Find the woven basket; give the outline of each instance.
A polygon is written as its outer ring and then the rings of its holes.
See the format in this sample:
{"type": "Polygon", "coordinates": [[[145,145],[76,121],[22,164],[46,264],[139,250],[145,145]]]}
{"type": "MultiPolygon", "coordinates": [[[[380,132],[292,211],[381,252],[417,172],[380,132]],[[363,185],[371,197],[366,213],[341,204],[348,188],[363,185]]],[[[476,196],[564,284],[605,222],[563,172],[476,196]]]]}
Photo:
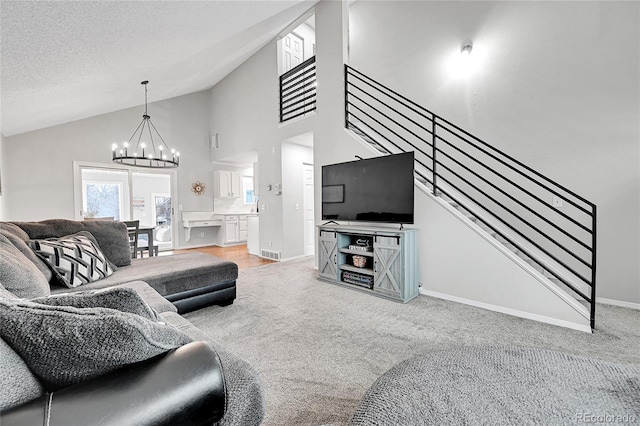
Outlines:
{"type": "Polygon", "coordinates": [[[355,255],[353,257],[353,265],[359,268],[364,268],[366,264],[366,258],[365,256],[355,255]]]}

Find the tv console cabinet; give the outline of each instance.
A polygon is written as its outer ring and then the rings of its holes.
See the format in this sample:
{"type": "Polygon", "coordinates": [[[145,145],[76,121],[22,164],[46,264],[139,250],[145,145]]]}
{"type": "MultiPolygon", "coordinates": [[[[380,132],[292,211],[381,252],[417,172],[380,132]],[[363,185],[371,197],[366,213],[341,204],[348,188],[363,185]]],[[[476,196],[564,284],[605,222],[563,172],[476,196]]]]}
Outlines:
{"type": "Polygon", "coordinates": [[[367,292],[374,295],[405,303],[417,296],[419,292],[418,229],[396,229],[384,227],[329,225],[319,225],[318,230],[318,278],[322,280],[367,292]]]}

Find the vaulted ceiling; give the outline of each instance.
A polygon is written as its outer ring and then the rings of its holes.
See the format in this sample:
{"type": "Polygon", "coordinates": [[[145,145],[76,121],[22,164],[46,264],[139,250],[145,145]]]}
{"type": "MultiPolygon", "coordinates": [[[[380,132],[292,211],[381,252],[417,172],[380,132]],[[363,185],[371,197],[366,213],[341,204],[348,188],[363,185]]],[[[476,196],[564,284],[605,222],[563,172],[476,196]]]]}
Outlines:
{"type": "Polygon", "coordinates": [[[145,94],[139,82],[149,80],[149,103],[210,88],[310,8],[316,0],[273,1],[269,0],[183,1],[14,1],[2,0],[0,4],[0,95],[0,131],[7,136],[143,104],[145,94]]]}

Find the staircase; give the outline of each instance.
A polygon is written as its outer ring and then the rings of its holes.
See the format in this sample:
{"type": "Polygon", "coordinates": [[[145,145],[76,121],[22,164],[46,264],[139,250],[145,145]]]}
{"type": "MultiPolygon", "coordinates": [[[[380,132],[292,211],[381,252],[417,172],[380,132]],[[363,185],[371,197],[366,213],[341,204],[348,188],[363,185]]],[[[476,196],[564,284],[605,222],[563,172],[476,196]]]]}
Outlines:
{"type": "Polygon", "coordinates": [[[345,64],[345,128],[382,155],[410,151],[415,151],[415,170],[417,186],[471,226],[519,262],[524,262],[542,284],[546,286],[589,321],[591,329],[595,328],[596,248],[596,205],[459,127],[345,64]]]}

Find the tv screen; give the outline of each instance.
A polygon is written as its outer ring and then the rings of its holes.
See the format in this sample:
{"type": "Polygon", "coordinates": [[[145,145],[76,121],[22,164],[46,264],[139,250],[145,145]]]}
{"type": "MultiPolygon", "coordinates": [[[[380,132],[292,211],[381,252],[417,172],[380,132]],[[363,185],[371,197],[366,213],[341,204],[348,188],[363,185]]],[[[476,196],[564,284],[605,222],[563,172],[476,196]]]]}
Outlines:
{"type": "Polygon", "coordinates": [[[347,221],[380,222],[414,224],[414,152],[392,155],[322,166],[322,220],[347,221]]]}

